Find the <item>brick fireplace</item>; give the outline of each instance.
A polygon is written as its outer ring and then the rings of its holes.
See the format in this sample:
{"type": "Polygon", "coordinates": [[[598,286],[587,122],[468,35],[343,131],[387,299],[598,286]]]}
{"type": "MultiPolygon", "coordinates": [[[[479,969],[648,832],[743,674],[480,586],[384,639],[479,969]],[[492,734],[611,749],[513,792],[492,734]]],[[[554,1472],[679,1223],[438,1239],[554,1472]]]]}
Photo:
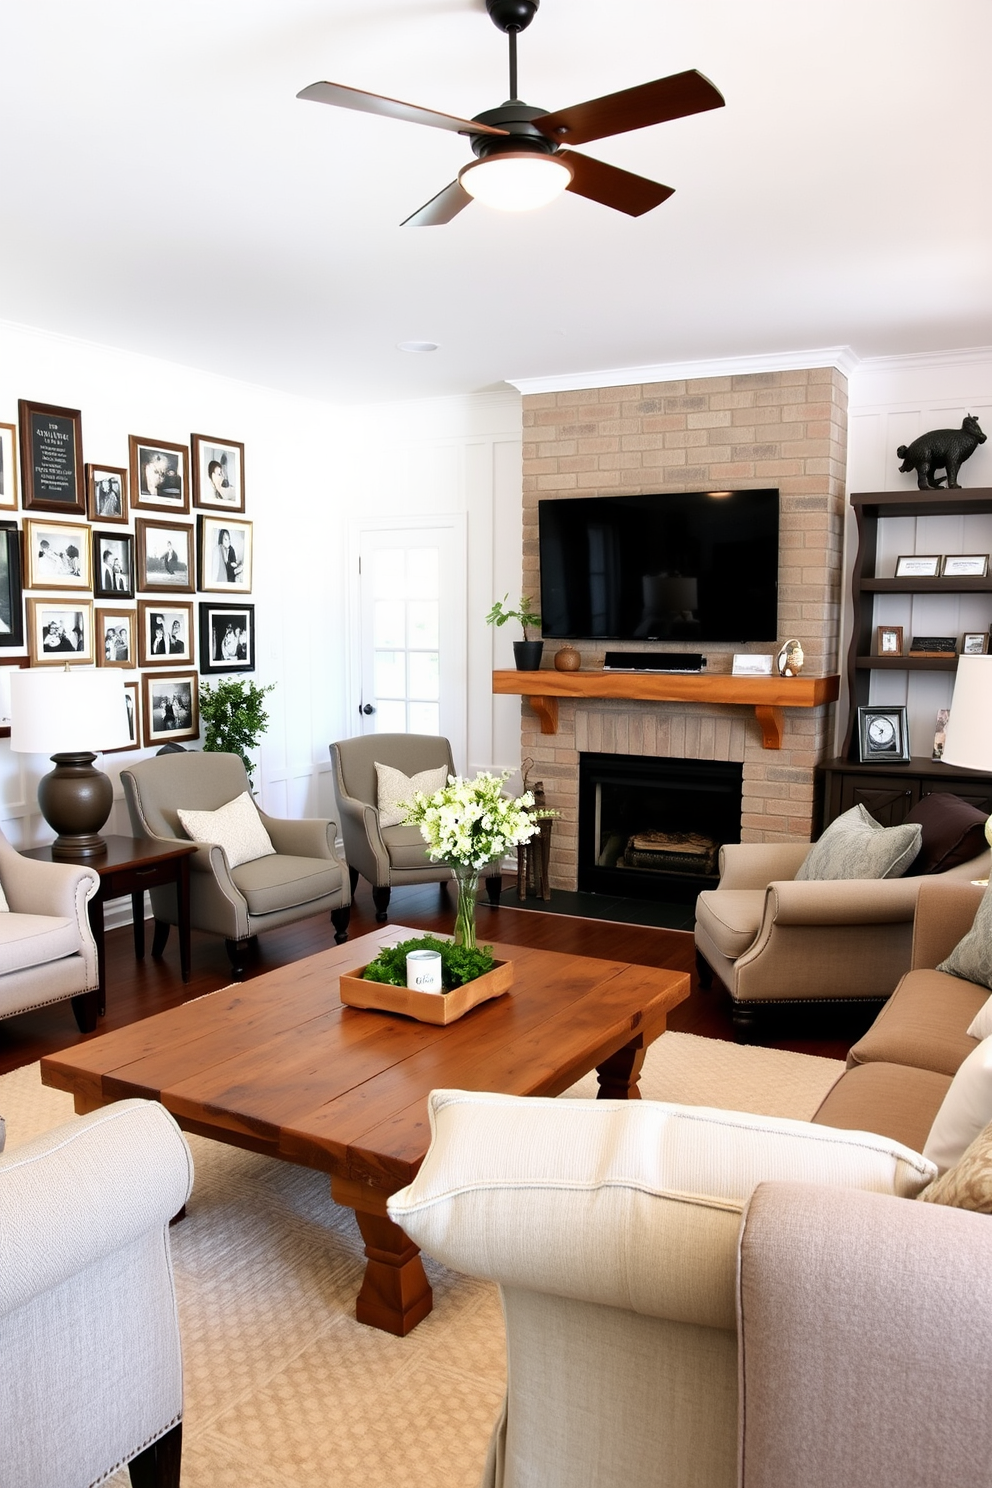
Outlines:
{"type": "MultiPolygon", "coordinates": [[[[536,502],[553,497],[775,486],[780,490],[779,638],[800,637],[809,673],[836,672],[838,660],[846,458],[846,380],[837,369],[826,367],[524,396],[523,592],[540,593],[536,502]]],[[[553,835],[551,878],[554,887],[574,889],[578,882],[579,753],[587,753],[733,762],[742,765],[741,841],[808,840],[813,826],[816,764],[829,752],[832,706],[786,709],[783,748],[765,749],[759,724],[751,710],[731,705],[561,698],[556,735],[542,734],[537,716],[522,700],[521,757],[534,761],[531,775],[543,779],[548,804],[562,812],[553,835]]],[[[707,675],[731,672],[733,650],[769,651],[770,646],[707,647],[707,675]]],[[[602,667],[603,645],[578,642],[584,668],[602,667]]],[[[553,668],[554,640],[545,643],[544,665],[553,668]]],[[[646,649],[638,646],[610,642],[611,649],[646,649]]]]}

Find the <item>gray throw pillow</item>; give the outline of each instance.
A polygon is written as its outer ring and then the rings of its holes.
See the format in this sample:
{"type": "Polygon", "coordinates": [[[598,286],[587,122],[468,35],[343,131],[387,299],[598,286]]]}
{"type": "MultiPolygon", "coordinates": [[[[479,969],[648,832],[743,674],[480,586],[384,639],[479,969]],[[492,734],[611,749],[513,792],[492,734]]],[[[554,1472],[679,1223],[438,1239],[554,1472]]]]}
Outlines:
{"type": "Polygon", "coordinates": [[[817,843],[812,846],[795,877],[797,881],[898,878],[905,874],[920,850],[922,831],[920,824],[905,824],[884,828],[859,804],[839,817],[827,827],[817,843]]]}
{"type": "Polygon", "coordinates": [[[938,966],[938,970],[992,989],[992,896],[992,890],[987,888],[979,904],[972,927],[965,935],[946,959],[938,966]]]}

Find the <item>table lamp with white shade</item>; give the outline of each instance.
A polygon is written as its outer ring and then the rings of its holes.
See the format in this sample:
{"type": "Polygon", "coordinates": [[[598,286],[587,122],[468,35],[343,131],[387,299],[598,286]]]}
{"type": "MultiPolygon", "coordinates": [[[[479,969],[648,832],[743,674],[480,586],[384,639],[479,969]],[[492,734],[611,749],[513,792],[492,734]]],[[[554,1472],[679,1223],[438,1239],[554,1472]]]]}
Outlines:
{"type": "MultiPolygon", "coordinates": [[[[959,659],[942,756],[944,763],[992,773],[992,655],[961,655],[959,659]]],[[[992,816],[985,827],[986,838],[992,847],[992,816]]]]}
{"type": "Polygon", "coordinates": [[[107,775],[93,766],[96,753],[121,743],[128,731],[123,679],[118,671],[72,668],[42,668],[14,671],[11,676],[11,749],[20,753],[49,755],[56,767],[39,781],[38,800],[43,817],[58,836],[52,846],[52,858],[69,859],[95,857],[107,851],[100,833],[113,806],[113,787],[107,775]]]}

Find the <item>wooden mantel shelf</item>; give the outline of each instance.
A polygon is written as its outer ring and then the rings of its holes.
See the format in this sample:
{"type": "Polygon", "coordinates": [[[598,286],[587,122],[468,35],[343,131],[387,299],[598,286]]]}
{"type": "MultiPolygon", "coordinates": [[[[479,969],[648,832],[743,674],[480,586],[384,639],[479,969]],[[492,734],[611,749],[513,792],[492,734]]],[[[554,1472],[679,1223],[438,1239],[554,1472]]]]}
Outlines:
{"type": "Polygon", "coordinates": [[[835,701],[839,695],[839,674],[818,677],[802,675],[794,678],[733,676],[729,674],[641,673],[582,670],[568,672],[544,669],[530,672],[511,670],[493,672],[493,693],[524,695],[540,720],[542,734],[555,734],[558,729],[558,698],[600,698],[663,702],[735,704],[753,707],[762,732],[763,748],[781,749],[784,726],[783,708],[812,708],[835,701]]]}

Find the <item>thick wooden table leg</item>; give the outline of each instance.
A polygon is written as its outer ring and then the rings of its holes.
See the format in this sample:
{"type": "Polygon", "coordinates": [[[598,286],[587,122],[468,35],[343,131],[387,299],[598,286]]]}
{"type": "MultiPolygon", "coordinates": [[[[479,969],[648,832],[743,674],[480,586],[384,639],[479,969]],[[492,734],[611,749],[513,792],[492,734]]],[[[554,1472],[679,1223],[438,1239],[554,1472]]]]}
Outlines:
{"type": "Polygon", "coordinates": [[[597,1067],[597,1075],[600,1088],[596,1099],[642,1099],[638,1082],[646,1051],[642,1036],[638,1035],[635,1039],[616,1052],[597,1067]]]}
{"type": "Polygon", "coordinates": [[[407,1237],[404,1231],[387,1217],[356,1209],[355,1213],[365,1245],[367,1263],[365,1275],[356,1303],[356,1318],[360,1322],[401,1337],[406,1336],[433,1308],[433,1295],[421,1261],[419,1248],[407,1237]]]}

